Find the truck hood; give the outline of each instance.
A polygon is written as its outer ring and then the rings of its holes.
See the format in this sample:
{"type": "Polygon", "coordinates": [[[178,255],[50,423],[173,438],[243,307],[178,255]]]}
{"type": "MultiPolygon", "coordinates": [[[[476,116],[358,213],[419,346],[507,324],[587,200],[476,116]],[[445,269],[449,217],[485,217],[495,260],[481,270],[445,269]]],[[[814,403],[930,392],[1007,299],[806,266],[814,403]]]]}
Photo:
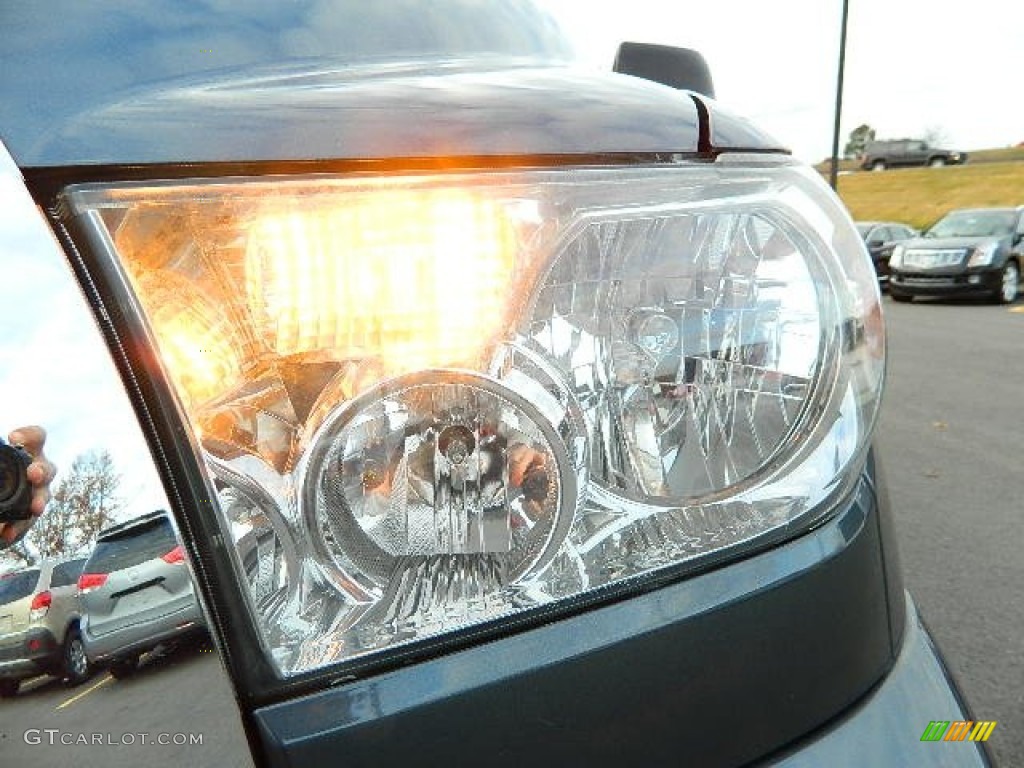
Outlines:
{"type": "Polygon", "coordinates": [[[689,153],[716,148],[779,150],[778,143],[708,101],[633,77],[572,69],[570,49],[552,20],[527,2],[454,0],[417,4],[396,0],[374,4],[344,0],[244,6],[188,0],[162,0],[143,6],[111,5],[97,25],[98,8],[64,0],[43,4],[14,4],[5,15],[6,42],[0,51],[0,93],[4,106],[0,137],[21,167],[394,158],[456,156],[689,153]]]}
{"type": "Polygon", "coordinates": [[[506,64],[494,68],[448,62],[440,69],[378,67],[296,71],[257,77],[240,75],[150,91],[73,116],[21,153],[18,160],[30,165],[166,163],[267,160],[366,159],[449,156],[537,155],[618,152],[695,152],[698,144],[698,112],[690,96],[629,77],[578,72],[557,68],[516,67],[506,64]]]}

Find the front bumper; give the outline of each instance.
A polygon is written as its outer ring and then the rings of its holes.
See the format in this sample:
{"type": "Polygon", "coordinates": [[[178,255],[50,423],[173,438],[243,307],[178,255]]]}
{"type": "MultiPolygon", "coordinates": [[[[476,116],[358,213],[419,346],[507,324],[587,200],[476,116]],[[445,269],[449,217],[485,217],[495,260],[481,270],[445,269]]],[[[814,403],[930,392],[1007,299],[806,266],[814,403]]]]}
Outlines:
{"type": "Polygon", "coordinates": [[[976,742],[928,742],[920,740],[928,724],[935,720],[955,722],[972,720],[908,596],[905,638],[901,651],[892,670],[879,686],[848,712],[824,729],[799,743],[791,750],[766,763],[777,768],[795,768],[881,766],[928,768],[932,766],[989,766],[991,762],[984,744],[976,742]]]}
{"type": "Polygon", "coordinates": [[[892,273],[888,285],[891,294],[899,296],[966,296],[991,294],[1001,289],[1001,269],[965,272],[953,274],[936,274],[901,272],[892,273]]]}
{"type": "Polygon", "coordinates": [[[47,629],[33,628],[21,633],[0,639],[0,679],[24,679],[46,673],[57,663],[61,655],[61,647],[54,635],[47,629]]]}

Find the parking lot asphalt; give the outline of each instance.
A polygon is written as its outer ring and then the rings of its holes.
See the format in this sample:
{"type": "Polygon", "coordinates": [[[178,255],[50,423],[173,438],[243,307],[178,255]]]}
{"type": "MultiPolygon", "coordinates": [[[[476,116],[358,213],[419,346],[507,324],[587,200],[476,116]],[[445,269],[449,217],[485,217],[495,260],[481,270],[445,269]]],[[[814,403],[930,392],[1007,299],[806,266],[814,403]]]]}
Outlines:
{"type": "Polygon", "coordinates": [[[989,743],[1000,766],[1024,766],[1024,448],[1024,302],[1012,307],[928,300],[899,305],[886,298],[885,308],[889,338],[888,384],[877,439],[894,512],[906,584],[979,719],[998,721],[989,743]]]}
{"type": "Polygon", "coordinates": [[[103,671],[81,686],[70,688],[49,677],[27,681],[16,698],[0,702],[0,764],[8,768],[106,768],[144,766],[191,766],[195,768],[251,768],[252,762],[228,680],[209,641],[162,647],[144,657],[140,670],[128,680],[115,680],[103,671]]]}

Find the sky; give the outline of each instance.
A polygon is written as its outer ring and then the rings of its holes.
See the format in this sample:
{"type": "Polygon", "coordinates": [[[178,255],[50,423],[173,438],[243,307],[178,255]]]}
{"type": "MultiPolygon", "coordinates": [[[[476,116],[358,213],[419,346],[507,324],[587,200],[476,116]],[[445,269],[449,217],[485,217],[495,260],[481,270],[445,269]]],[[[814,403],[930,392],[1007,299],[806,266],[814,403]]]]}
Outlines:
{"type": "Polygon", "coordinates": [[[0,306],[6,307],[0,335],[0,433],[5,440],[9,431],[22,425],[39,424],[47,428],[46,454],[58,466],[58,480],[78,455],[91,451],[108,450],[122,479],[117,493],[124,505],[117,519],[131,518],[159,508],[167,508],[167,502],[136,419],[86,303],[72,277],[65,258],[17,177],[8,176],[0,167],[0,269],[5,278],[0,281],[0,306]]]}
{"type": "MultiPolygon", "coordinates": [[[[878,138],[919,138],[929,134],[941,136],[948,148],[964,150],[1009,146],[1024,141],[1024,102],[1019,76],[1024,72],[1024,4],[1018,0],[977,0],[943,3],[914,0],[850,0],[840,153],[851,130],[864,122],[876,129],[878,138]]],[[[583,64],[606,70],[612,63],[618,45],[623,39],[698,49],[708,60],[715,83],[717,100],[734,112],[749,117],[808,162],[818,162],[831,152],[842,0],[716,0],[709,2],[638,0],[602,4],[586,0],[547,0],[546,4],[570,34],[583,64]]]]}

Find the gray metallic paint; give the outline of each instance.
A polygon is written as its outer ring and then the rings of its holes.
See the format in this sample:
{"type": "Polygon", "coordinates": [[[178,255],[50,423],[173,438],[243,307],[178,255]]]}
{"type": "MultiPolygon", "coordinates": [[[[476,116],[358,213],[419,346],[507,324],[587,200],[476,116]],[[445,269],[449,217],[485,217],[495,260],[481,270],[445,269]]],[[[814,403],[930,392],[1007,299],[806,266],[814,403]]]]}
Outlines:
{"type": "Polygon", "coordinates": [[[594,74],[558,68],[508,68],[508,61],[503,68],[469,72],[450,67],[400,71],[354,69],[227,79],[149,92],[69,119],[48,141],[20,159],[31,165],[71,163],[104,164],[241,162],[250,160],[387,159],[409,157],[632,153],[691,153],[696,151],[697,121],[695,105],[689,95],[625,76],[594,74]]]}
{"type": "MultiPolygon", "coordinates": [[[[155,0],[145,3],[82,3],[71,0],[51,0],[45,3],[5,3],[0,13],[5,41],[0,48],[0,88],[4,105],[0,136],[20,165],[60,165],[104,162],[64,143],[60,135],[81,118],[115,105],[143,101],[157,94],[264,75],[314,71],[377,62],[444,61],[493,57],[530,59],[539,64],[567,61],[571,53],[554,21],[530,3],[519,0],[432,0],[429,4],[408,0],[295,0],[285,3],[208,0],[155,0]]],[[[156,162],[163,153],[159,126],[155,126],[144,157],[134,157],[130,162],[156,162]]],[[[193,144],[202,144],[204,112],[177,115],[194,126],[193,144]]],[[[116,153],[116,140],[110,138],[100,154],[116,153]]],[[[275,105],[268,100],[263,116],[271,115],[275,105]]]]}
{"type": "Polygon", "coordinates": [[[931,720],[972,720],[955,695],[955,690],[931,640],[919,619],[912,601],[907,597],[904,623],[907,628],[901,651],[892,670],[877,689],[835,723],[796,745],[793,750],[768,763],[775,768],[859,768],[863,766],[933,768],[948,766],[967,768],[990,765],[984,746],[970,742],[921,742],[921,735],[931,720]]]}

